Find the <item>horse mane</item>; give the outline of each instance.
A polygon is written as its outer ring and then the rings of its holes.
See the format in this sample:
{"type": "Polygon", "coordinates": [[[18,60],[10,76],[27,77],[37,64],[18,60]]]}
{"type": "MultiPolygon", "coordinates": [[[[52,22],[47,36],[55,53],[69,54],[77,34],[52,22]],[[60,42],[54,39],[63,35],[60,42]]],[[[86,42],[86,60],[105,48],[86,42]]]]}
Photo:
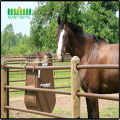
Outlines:
{"type": "Polygon", "coordinates": [[[52,57],[52,54],[50,52],[46,51],[45,54],[50,57],[52,57]]]}
{"type": "MultiPolygon", "coordinates": [[[[68,24],[68,28],[69,26],[71,30],[75,32],[77,36],[84,35],[90,38],[94,38],[99,45],[100,43],[101,40],[105,41],[105,39],[99,36],[100,35],[96,36],[91,34],[89,34],[84,31],[83,32],[83,28],[71,22],[67,22],[68,24]]],[[[58,27],[58,29],[62,29],[60,30],[64,29],[64,25],[65,21],[63,19],[62,21],[58,27]]]]}

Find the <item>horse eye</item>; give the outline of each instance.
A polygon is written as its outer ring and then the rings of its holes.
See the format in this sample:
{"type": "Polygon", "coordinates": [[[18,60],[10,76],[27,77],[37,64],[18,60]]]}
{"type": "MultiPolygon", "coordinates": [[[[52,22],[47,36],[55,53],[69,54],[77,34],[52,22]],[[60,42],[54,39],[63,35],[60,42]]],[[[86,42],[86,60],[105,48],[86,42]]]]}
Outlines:
{"type": "Polygon", "coordinates": [[[67,34],[66,33],[65,38],[67,38],[67,34]]]}
{"type": "Polygon", "coordinates": [[[57,37],[57,34],[56,35],[57,37]]]}

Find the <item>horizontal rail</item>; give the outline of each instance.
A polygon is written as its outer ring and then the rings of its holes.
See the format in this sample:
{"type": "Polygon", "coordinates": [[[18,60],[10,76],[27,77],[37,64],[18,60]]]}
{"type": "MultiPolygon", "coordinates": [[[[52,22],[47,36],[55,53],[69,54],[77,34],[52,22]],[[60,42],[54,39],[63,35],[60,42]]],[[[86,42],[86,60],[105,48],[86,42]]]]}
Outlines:
{"type": "Polygon", "coordinates": [[[19,111],[32,113],[36,114],[43,115],[51,117],[60,118],[71,118],[71,117],[59,115],[54,114],[45,112],[32,110],[28,109],[15,107],[10,106],[6,106],[5,104],[5,108],[8,109],[10,109],[19,111]]]}
{"type": "MultiPolygon", "coordinates": [[[[101,65],[97,64],[96,65],[94,64],[90,65],[92,64],[90,64],[88,65],[77,65],[77,69],[119,69],[119,64],[99,64],[101,65]]],[[[52,70],[67,69],[71,69],[71,66],[35,66],[34,69],[36,70],[43,69],[46,70],[44,69],[52,70]]],[[[24,66],[17,66],[9,65],[5,65],[5,68],[14,69],[24,69],[24,66]]],[[[33,69],[33,66],[26,66],[26,69],[33,69]]]]}
{"type": "Polygon", "coordinates": [[[71,86],[64,86],[60,87],[55,87],[55,89],[62,88],[71,88],[71,86]]]}
{"type": "Polygon", "coordinates": [[[21,90],[34,91],[48,92],[55,93],[64,94],[71,95],[71,93],[72,92],[68,91],[59,90],[51,89],[37,88],[32,88],[24,87],[16,86],[18,87],[14,86],[11,86],[5,85],[4,88],[11,89],[17,89],[21,90]]]}
{"type": "Polygon", "coordinates": [[[119,69],[119,64],[90,64],[88,65],[77,65],[77,69],[119,69]]]}
{"type": "MultiPolygon", "coordinates": [[[[8,82],[20,82],[25,81],[27,80],[11,80],[8,82]]],[[[59,78],[53,78],[56,79],[68,79],[72,77],[61,77],[59,78]]]]}
{"type": "MultiPolygon", "coordinates": [[[[18,87],[14,86],[11,86],[5,85],[4,88],[9,89],[17,89],[21,90],[34,91],[49,92],[63,94],[71,95],[71,91],[58,90],[52,89],[37,88],[32,88],[22,87],[16,86],[18,87]]],[[[75,93],[79,96],[82,96],[87,97],[85,96],[90,97],[104,99],[112,100],[119,101],[119,96],[117,97],[118,96],[113,96],[100,94],[86,93],[80,92],[75,93]]]]}
{"type": "Polygon", "coordinates": [[[53,78],[56,79],[68,79],[72,77],[61,77],[59,78],[53,78]]]}
{"type": "MultiPolygon", "coordinates": [[[[71,86],[64,86],[60,87],[55,87],[55,89],[62,88],[71,88],[71,86]]],[[[8,91],[11,92],[20,92],[25,90],[11,90],[13,91],[8,91]]]]}
{"type": "MultiPolygon", "coordinates": [[[[23,56],[21,57],[24,58],[28,58],[26,57],[32,58],[37,57],[35,56],[25,56],[27,57],[23,56]]],[[[17,57],[3,57],[6,58],[22,58],[19,56],[17,57]]],[[[37,56],[38,58],[45,57],[43,56],[37,56]]]]}
{"type": "MultiPolygon", "coordinates": [[[[49,70],[53,70],[66,69],[71,69],[71,66],[36,66],[35,65],[34,70],[38,70],[43,69],[43,70],[48,69],[49,70]]],[[[24,66],[17,66],[9,65],[5,65],[5,68],[14,69],[24,69],[24,66]]],[[[33,66],[26,66],[26,69],[33,69],[33,66]]]]}
{"type": "MultiPolygon", "coordinates": [[[[18,75],[22,73],[11,73],[13,74],[8,74],[11,75],[18,75]]],[[[27,73],[23,73],[21,74],[25,74],[27,73]]]]}
{"type": "MultiPolygon", "coordinates": [[[[24,71],[24,69],[22,70],[9,70],[9,72],[17,72],[24,71]]],[[[25,71],[26,71],[26,70],[25,69],[25,71]]]]}
{"type": "MultiPolygon", "coordinates": [[[[36,59],[13,59],[11,60],[7,60],[7,62],[18,61],[32,61],[36,59]]],[[[54,59],[51,58],[51,59],[48,60],[58,60],[56,58],[54,59]]],[[[43,60],[41,59],[40,59],[38,60],[43,60]]]]}
{"type": "MultiPolygon", "coordinates": [[[[13,59],[11,60],[7,60],[7,62],[18,61],[27,61],[36,60],[34,59],[13,59]]],[[[57,58],[50,58],[47,60],[57,60],[57,58]]],[[[69,58],[64,58],[64,60],[68,60],[72,58],[71,57],[69,58]]],[[[42,60],[41,58],[40,60],[42,60]]]]}
{"type": "Polygon", "coordinates": [[[96,98],[105,99],[112,100],[119,101],[119,96],[114,96],[101,94],[89,93],[77,92],[78,97],[79,96],[87,97],[91,97],[94,98],[92,97],[96,98]]]}
{"type": "MultiPolygon", "coordinates": [[[[22,56],[22,58],[39,58],[44,58],[44,56],[22,56]]],[[[20,56],[16,57],[3,57],[6,58],[21,58],[20,56]]],[[[49,56],[48,55],[48,57],[49,57],[49,56]]]]}
{"type": "Polygon", "coordinates": [[[10,80],[12,81],[8,81],[11,82],[22,82],[27,80],[10,80]]]}
{"type": "MultiPolygon", "coordinates": [[[[9,72],[16,72],[25,71],[27,70],[22,69],[24,70],[9,70],[9,72]]],[[[60,72],[72,72],[70,71],[54,71],[55,73],[60,72]]]]}
{"type": "MultiPolygon", "coordinates": [[[[18,61],[26,61],[30,59],[13,59],[11,60],[7,60],[7,62],[18,61]]],[[[32,58],[31,60],[33,60],[32,58]]]]}
{"type": "MultiPolygon", "coordinates": [[[[7,61],[7,64],[21,64],[21,62],[17,63],[18,62],[14,63],[16,62],[12,63],[8,63],[7,61]]],[[[71,62],[71,60],[67,61],[69,60],[66,60],[62,63],[67,62],[71,62]]],[[[22,62],[22,64],[25,64],[27,62],[22,62]]],[[[61,61],[56,61],[55,59],[55,62],[59,62],[61,61]]],[[[29,61],[31,61],[30,59],[29,61]]]]}
{"type": "MultiPolygon", "coordinates": [[[[11,57],[7,56],[2,56],[5,58],[21,58],[20,56],[16,57],[17,56],[13,57],[15,56],[11,57]]],[[[22,56],[23,59],[25,57],[22,56]]]]}
{"type": "Polygon", "coordinates": [[[8,91],[11,92],[20,92],[25,90],[10,90],[12,91],[8,91]]]}
{"type": "MultiPolygon", "coordinates": [[[[7,61],[7,64],[21,64],[21,62],[17,63],[18,62],[14,63],[16,62],[12,63],[8,63],[7,61]]],[[[22,64],[25,64],[27,62],[22,62],[22,64]]]]}
{"type": "MultiPolygon", "coordinates": [[[[61,63],[67,62],[71,62],[71,60],[67,61],[69,60],[65,60],[61,63]]],[[[55,60],[55,62],[60,63],[58,62],[62,62],[60,61],[55,60]]]]}
{"type": "Polygon", "coordinates": [[[70,71],[54,71],[55,73],[60,72],[72,72],[70,71]]]}

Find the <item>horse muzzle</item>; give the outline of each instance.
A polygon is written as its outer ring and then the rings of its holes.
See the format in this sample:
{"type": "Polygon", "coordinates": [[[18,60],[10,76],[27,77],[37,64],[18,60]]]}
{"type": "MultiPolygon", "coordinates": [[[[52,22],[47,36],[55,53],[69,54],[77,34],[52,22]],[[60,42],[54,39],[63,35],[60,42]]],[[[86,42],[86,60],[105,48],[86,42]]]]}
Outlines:
{"type": "Polygon", "coordinates": [[[64,55],[62,53],[58,53],[57,56],[58,61],[59,61],[63,62],[64,60],[64,55]]]}

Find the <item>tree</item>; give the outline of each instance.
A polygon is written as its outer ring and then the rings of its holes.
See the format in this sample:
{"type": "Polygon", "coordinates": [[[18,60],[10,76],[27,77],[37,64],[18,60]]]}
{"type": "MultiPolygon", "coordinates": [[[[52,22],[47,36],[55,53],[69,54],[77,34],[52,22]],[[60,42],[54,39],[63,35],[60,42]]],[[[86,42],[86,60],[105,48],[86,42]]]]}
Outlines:
{"type": "Polygon", "coordinates": [[[12,31],[14,31],[11,23],[5,26],[7,27],[3,30],[3,34],[1,36],[1,41],[2,47],[1,45],[2,50],[6,51],[3,53],[5,54],[6,52],[9,53],[10,51],[10,47],[14,46],[16,43],[14,39],[14,32],[12,31]]]}
{"type": "Polygon", "coordinates": [[[25,54],[25,49],[24,45],[21,44],[19,47],[19,52],[18,50],[19,54],[25,54]]]}
{"type": "Polygon", "coordinates": [[[117,1],[113,2],[115,1],[108,1],[110,2],[104,1],[100,1],[98,2],[94,1],[92,2],[88,2],[89,5],[90,3],[90,8],[85,12],[85,16],[83,16],[84,24],[84,29],[87,33],[96,34],[94,35],[99,35],[104,38],[107,42],[112,43],[118,43],[119,41],[119,17],[118,19],[115,15],[117,10],[118,10],[119,6],[119,2],[117,1]]]}
{"type": "Polygon", "coordinates": [[[1,31],[1,54],[12,54],[10,53],[15,54],[25,54],[23,53],[27,52],[27,50],[29,51],[27,48],[28,35],[27,37],[25,33],[24,37],[21,32],[16,34],[14,34],[14,31],[11,23],[7,25],[6,26],[3,31],[3,34],[1,31]]]}
{"type": "Polygon", "coordinates": [[[23,37],[22,33],[20,32],[21,33],[17,33],[16,36],[20,39],[24,38],[23,37]]]}

